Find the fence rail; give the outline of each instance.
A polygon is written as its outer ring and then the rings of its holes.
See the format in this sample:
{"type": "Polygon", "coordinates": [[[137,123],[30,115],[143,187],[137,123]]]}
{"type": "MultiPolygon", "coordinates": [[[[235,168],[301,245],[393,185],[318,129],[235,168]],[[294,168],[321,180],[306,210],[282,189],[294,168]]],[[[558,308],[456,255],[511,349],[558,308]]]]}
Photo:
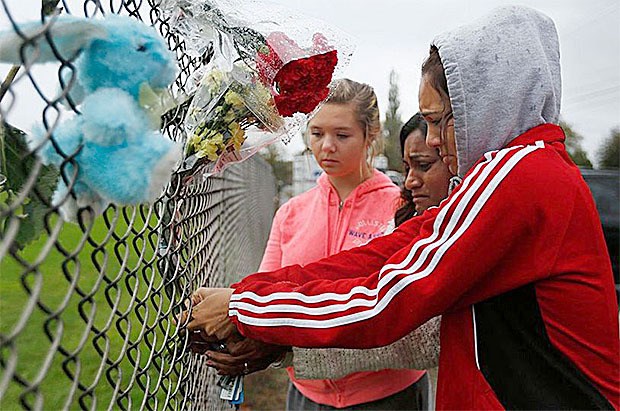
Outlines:
{"type": "MultiPolygon", "coordinates": [[[[218,399],[213,373],[208,372],[201,357],[185,352],[186,340],[174,320],[192,291],[200,285],[224,285],[258,268],[273,213],[276,184],[270,166],[260,158],[253,158],[203,182],[187,185],[180,174],[175,174],[165,192],[152,206],[110,207],[94,221],[81,218],[77,224],[64,222],[49,201],[49,188],[58,175],[23,148],[21,131],[8,125],[12,118],[27,111],[31,123],[42,122],[52,125],[67,112],[59,106],[60,71],[72,62],[61,62],[54,77],[38,74],[34,69],[22,67],[2,98],[0,114],[2,119],[0,189],[0,409],[229,409],[228,405],[218,399]],[[36,102],[23,104],[23,95],[36,95],[36,102]],[[54,82],[52,97],[45,82],[54,82]]],[[[191,59],[184,52],[184,41],[172,35],[155,1],[116,0],[105,3],[93,0],[60,1],[64,13],[89,16],[105,13],[120,13],[144,20],[158,29],[177,56],[181,72],[173,87],[177,93],[185,92],[189,77],[209,58],[191,59]]],[[[32,20],[40,17],[29,2],[1,0],[3,29],[11,29],[20,12],[29,11],[32,20]]],[[[164,120],[163,132],[173,140],[183,139],[181,108],[164,120]]]]}

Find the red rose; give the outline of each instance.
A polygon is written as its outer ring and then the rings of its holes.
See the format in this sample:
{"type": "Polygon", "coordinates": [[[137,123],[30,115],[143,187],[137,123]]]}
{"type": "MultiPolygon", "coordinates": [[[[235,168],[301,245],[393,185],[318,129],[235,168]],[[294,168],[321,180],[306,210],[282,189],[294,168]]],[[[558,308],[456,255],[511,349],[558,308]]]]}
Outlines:
{"type": "Polygon", "coordinates": [[[334,70],[338,62],[337,51],[330,48],[327,43],[327,39],[321,33],[316,33],[313,37],[313,46],[311,50],[302,50],[296,43],[281,32],[273,32],[267,38],[268,51],[258,53],[257,68],[260,80],[269,87],[273,94],[277,109],[282,116],[290,116],[297,112],[308,114],[322,101],[327,97],[334,70]],[[311,55],[308,57],[301,57],[305,55],[311,55]]]}

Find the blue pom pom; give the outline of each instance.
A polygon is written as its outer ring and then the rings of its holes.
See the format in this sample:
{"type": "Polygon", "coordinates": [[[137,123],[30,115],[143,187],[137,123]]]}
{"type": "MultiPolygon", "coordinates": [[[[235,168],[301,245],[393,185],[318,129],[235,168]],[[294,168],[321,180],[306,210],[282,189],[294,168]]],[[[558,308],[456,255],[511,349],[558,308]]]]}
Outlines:
{"type": "Polygon", "coordinates": [[[141,137],[149,127],[148,119],[145,113],[131,97],[128,93],[118,89],[111,89],[107,88],[99,90],[86,98],[81,108],[84,125],[83,129],[85,141],[105,146],[117,145],[123,142],[131,142],[141,137]]]}

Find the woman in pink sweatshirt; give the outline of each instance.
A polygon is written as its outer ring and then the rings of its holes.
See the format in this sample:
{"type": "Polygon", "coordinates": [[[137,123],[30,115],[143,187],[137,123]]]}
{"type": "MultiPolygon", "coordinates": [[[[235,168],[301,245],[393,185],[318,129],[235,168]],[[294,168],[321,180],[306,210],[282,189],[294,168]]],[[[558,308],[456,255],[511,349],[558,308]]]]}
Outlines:
{"type": "MultiPolygon", "coordinates": [[[[343,78],[339,83],[332,96],[308,124],[307,132],[308,142],[319,165],[325,172],[319,177],[317,186],[287,202],[276,212],[260,271],[272,271],[291,264],[307,264],[347,249],[362,245],[390,229],[399,201],[399,190],[387,176],[373,168],[371,164],[372,155],[381,135],[379,112],[375,93],[370,86],[343,78]]],[[[289,368],[288,372],[292,382],[288,392],[287,410],[344,408],[353,407],[357,409],[410,409],[417,404],[418,410],[427,408],[428,379],[425,371],[405,370],[388,370],[354,373],[338,380],[295,380],[293,368],[289,368]]]]}

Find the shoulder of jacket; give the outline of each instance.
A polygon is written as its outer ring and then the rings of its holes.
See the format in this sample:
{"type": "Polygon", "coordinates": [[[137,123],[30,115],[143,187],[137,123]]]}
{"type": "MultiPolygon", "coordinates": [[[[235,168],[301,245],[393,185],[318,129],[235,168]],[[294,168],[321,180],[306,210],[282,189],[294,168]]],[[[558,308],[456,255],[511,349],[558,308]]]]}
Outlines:
{"type": "Polygon", "coordinates": [[[396,185],[392,185],[394,186],[387,186],[383,188],[381,188],[381,192],[383,193],[387,193],[391,195],[395,195],[395,196],[399,197],[401,192],[401,188],[398,186],[396,185]]]}
{"type": "MultiPolygon", "coordinates": [[[[534,207],[545,206],[551,206],[555,207],[554,203],[558,203],[558,198],[562,198],[565,206],[569,206],[578,187],[583,184],[579,169],[562,153],[550,145],[542,144],[517,147],[514,155],[493,166],[490,176],[486,173],[480,173],[471,180],[484,179],[490,183],[484,187],[492,187],[492,191],[501,192],[503,196],[512,197],[513,201],[518,202],[522,208],[530,205],[534,207]]],[[[511,148],[499,150],[509,152],[511,148]]]]}
{"type": "MultiPolygon", "coordinates": [[[[512,171],[516,176],[523,177],[528,177],[532,180],[532,184],[544,186],[550,184],[565,183],[569,181],[575,181],[579,179],[580,175],[578,168],[573,164],[569,163],[553,146],[545,144],[539,148],[530,152],[521,159],[518,165],[512,171]]],[[[530,147],[521,148],[526,149],[530,147]]]]}
{"type": "Polygon", "coordinates": [[[394,206],[396,202],[400,199],[401,194],[401,190],[397,185],[389,186],[388,185],[369,191],[360,194],[360,197],[364,197],[371,200],[376,200],[382,205],[394,206]]]}
{"type": "Polygon", "coordinates": [[[314,186],[314,187],[298,195],[293,197],[288,200],[278,209],[276,213],[286,215],[301,208],[307,207],[308,203],[315,200],[323,195],[323,194],[318,186],[314,186]]]}

